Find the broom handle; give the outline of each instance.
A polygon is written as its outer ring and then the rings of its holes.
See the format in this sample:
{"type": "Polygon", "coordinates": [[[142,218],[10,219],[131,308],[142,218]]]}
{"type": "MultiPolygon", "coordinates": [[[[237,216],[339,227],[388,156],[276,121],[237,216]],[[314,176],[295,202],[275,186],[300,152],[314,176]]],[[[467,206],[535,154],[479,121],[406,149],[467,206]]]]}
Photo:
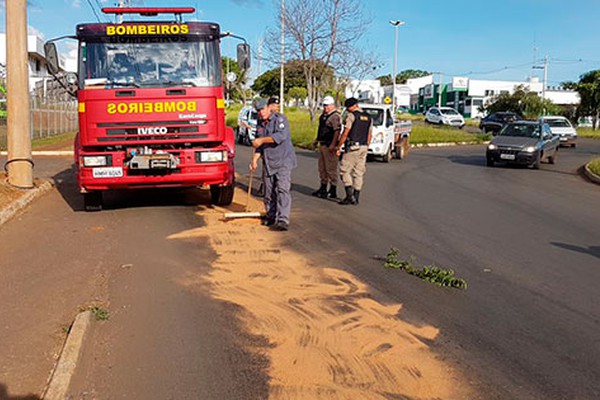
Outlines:
{"type": "MultiPolygon", "coordinates": [[[[251,190],[254,171],[251,170],[250,173],[248,188],[246,203],[245,208],[245,210],[247,213],[250,200],[251,190]]],[[[253,146],[252,153],[252,160],[254,159],[255,151],[256,151],[254,147],[253,146]]]]}

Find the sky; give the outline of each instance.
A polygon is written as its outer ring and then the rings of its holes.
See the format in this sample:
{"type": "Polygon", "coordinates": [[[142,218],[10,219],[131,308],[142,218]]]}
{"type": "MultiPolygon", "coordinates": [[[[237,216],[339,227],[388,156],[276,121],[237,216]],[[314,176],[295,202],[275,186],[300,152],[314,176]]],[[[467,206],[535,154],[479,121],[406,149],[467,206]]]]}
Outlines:
{"type": "MultiPolygon", "coordinates": [[[[577,81],[584,72],[600,68],[600,22],[600,0],[451,0],[361,0],[361,4],[371,21],[359,45],[375,53],[381,60],[381,66],[371,77],[393,73],[394,27],[389,24],[389,20],[402,20],[406,24],[398,28],[398,72],[407,69],[418,69],[442,73],[445,81],[457,76],[474,79],[522,81],[532,75],[543,78],[543,70],[531,66],[542,66],[544,57],[548,56],[548,85],[555,86],[565,81],[577,81]]],[[[197,9],[195,19],[220,23],[222,31],[231,31],[246,38],[255,54],[259,40],[268,29],[278,29],[277,12],[282,0],[130,0],[135,6],[191,6],[197,9]]],[[[44,39],[73,34],[77,23],[109,19],[99,11],[100,6],[115,6],[118,0],[28,0],[28,30],[41,34],[44,39]]],[[[237,41],[225,38],[222,44],[222,54],[234,58],[237,41]]],[[[5,30],[5,0],[0,0],[0,32],[5,30]]],[[[73,43],[69,46],[63,45],[63,51],[74,53],[73,43]]],[[[257,74],[257,63],[254,62],[252,76],[257,74]]],[[[270,66],[262,65],[262,73],[270,66]]]]}

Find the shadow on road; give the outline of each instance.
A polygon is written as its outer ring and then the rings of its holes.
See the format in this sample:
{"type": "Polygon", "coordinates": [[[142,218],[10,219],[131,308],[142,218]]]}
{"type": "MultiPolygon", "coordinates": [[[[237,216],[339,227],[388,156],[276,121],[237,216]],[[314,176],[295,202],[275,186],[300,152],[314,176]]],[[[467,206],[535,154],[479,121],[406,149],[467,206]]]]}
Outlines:
{"type": "Polygon", "coordinates": [[[0,400],[42,400],[39,396],[31,394],[23,396],[9,396],[7,386],[4,384],[0,383],[0,400]]]}
{"type": "MultiPolygon", "coordinates": [[[[211,207],[210,191],[193,188],[162,188],[157,189],[118,190],[103,192],[103,208],[107,210],[113,209],[152,207],[189,206],[200,206],[211,207]]],[[[75,166],[74,165],[69,169],[65,169],[52,177],[56,188],[63,198],[73,211],[80,212],[84,211],[84,207],[83,196],[79,193],[79,189],[76,181],[75,166]]]]}
{"type": "Polygon", "coordinates": [[[595,257],[600,258],[600,246],[592,246],[586,247],[557,242],[551,242],[552,245],[564,249],[572,251],[590,255],[595,257]]]}

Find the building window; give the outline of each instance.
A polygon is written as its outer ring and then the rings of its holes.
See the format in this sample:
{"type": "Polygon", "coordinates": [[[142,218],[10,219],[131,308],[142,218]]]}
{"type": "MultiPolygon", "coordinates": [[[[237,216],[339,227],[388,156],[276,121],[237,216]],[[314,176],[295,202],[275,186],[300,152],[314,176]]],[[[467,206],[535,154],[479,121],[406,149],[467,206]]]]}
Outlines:
{"type": "Polygon", "coordinates": [[[36,72],[40,72],[41,68],[41,64],[39,60],[36,60],[35,63],[35,70],[36,72]]]}

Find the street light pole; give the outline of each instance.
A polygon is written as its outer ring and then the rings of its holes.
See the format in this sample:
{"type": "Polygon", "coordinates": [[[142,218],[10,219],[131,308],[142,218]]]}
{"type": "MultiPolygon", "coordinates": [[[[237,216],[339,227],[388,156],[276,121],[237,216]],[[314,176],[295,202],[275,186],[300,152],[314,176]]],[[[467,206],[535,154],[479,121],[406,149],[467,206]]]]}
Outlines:
{"type": "Polygon", "coordinates": [[[394,54],[394,59],[392,81],[392,113],[395,118],[396,106],[396,85],[397,63],[398,39],[398,27],[405,24],[405,22],[400,20],[390,20],[389,23],[395,27],[395,31],[394,54]]]}

